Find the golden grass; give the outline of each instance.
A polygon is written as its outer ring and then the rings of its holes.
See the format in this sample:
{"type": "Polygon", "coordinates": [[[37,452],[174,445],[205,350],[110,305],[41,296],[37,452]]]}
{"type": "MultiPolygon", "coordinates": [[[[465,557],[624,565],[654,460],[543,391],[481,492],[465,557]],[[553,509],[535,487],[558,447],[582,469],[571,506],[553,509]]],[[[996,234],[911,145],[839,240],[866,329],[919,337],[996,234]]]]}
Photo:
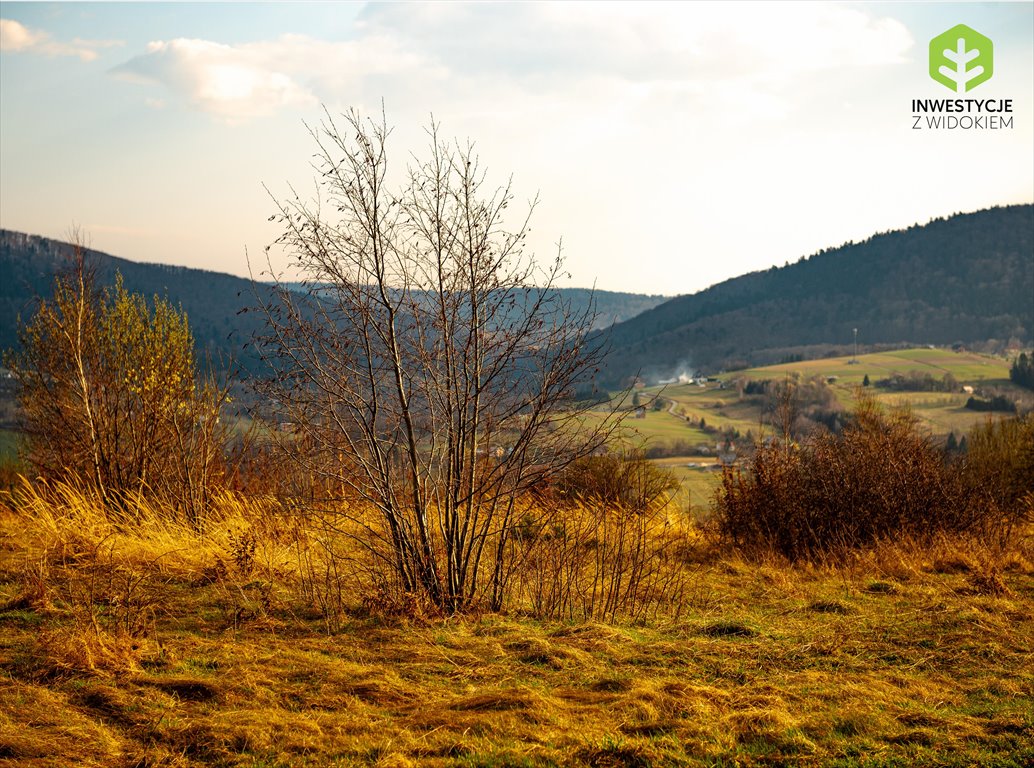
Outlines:
{"type": "Polygon", "coordinates": [[[291,766],[362,765],[398,766],[953,765],[1024,765],[1034,758],[1034,538],[999,553],[970,541],[943,537],[925,548],[887,541],[841,562],[791,566],[775,557],[760,563],[714,553],[696,538],[682,555],[686,586],[678,619],[663,613],[645,623],[540,622],[520,613],[453,619],[388,618],[353,610],[329,628],[301,591],[297,544],[305,534],[270,516],[271,504],[227,495],[202,533],[175,523],[164,510],[138,506],[129,519],[108,519],[69,489],[24,486],[0,523],[0,760],[27,766],[291,766]],[[255,541],[253,564],[235,562],[244,531],[255,541]]]}
{"type": "Polygon", "coordinates": [[[122,510],[106,509],[98,499],[84,489],[68,483],[31,483],[24,480],[8,500],[21,516],[31,521],[29,550],[57,546],[62,550],[51,554],[62,561],[101,556],[104,552],[128,568],[153,568],[181,576],[196,575],[218,557],[231,556],[242,532],[254,530],[261,535],[261,549],[256,553],[259,565],[271,573],[293,564],[285,522],[270,515],[271,500],[263,497],[253,499],[229,492],[217,493],[208,516],[199,531],[156,501],[145,496],[128,497],[122,510]]]}

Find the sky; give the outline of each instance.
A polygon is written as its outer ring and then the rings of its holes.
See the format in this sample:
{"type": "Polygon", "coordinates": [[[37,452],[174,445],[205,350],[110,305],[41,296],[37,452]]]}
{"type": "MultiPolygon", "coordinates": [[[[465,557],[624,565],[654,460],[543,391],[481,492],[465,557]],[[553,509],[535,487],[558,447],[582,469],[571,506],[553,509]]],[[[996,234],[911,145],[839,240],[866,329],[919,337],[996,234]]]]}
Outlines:
{"type": "Polygon", "coordinates": [[[1034,202],[1034,3],[461,3],[30,3],[0,2],[0,227],[63,239],[78,226],[94,248],[133,260],[175,264],[245,275],[279,233],[270,217],[292,188],[314,195],[313,142],[306,126],[352,108],[374,116],[383,109],[394,129],[388,148],[393,170],[426,153],[426,128],[432,114],[444,135],[474,143],[491,185],[513,184],[515,225],[525,203],[538,196],[529,243],[541,261],[550,261],[561,241],[569,285],[667,295],[691,293],[725,279],[789,261],[876,233],[995,205],[1034,202]],[[1013,100],[1013,128],[998,130],[914,130],[912,99],[957,98],[927,73],[929,40],[961,22],[994,42],[994,76],[964,97],[1013,100]]]}

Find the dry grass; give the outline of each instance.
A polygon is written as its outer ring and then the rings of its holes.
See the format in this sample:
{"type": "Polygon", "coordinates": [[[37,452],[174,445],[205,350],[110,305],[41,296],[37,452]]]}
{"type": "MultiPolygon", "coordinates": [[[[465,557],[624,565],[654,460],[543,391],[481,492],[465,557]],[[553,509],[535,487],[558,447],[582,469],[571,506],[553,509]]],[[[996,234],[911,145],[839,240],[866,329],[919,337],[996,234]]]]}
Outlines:
{"type": "Polygon", "coordinates": [[[924,546],[884,542],[840,562],[791,566],[773,555],[760,563],[719,556],[694,539],[681,554],[685,580],[680,614],[662,612],[645,622],[536,622],[518,612],[461,619],[404,619],[351,610],[331,625],[305,594],[299,547],[306,534],[269,515],[269,504],[222,498],[204,534],[171,523],[157,510],[141,507],[129,521],[84,508],[72,489],[25,489],[15,511],[0,512],[0,761],[22,766],[345,766],[975,765],[1025,765],[1034,759],[1034,531],[1005,552],[946,536],[924,546]]]}

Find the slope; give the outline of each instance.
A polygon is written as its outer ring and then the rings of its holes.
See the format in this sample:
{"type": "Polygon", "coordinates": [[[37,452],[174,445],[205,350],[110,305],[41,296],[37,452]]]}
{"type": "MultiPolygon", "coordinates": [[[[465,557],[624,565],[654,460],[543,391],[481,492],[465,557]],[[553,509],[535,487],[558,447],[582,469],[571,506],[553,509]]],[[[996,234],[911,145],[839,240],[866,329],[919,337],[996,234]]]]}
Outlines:
{"type": "MultiPolygon", "coordinates": [[[[249,280],[222,273],[164,265],[139,263],[91,250],[87,254],[87,261],[95,267],[100,285],[113,285],[116,271],[122,274],[128,290],[150,297],[156,295],[167,298],[186,312],[199,350],[221,359],[240,358],[242,347],[261,324],[258,315],[237,314],[241,308],[255,303],[252,284],[249,280]]],[[[54,275],[71,265],[72,246],[67,243],[7,230],[0,230],[0,349],[10,348],[17,344],[18,319],[25,321],[34,313],[37,298],[51,295],[54,275]]]]}
{"type": "MultiPolygon", "coordinates": [[[[260,314],[240,313],[242,309],[256,304],[252,282],[229,274],[166,265],[139,263],[91,250],[87,258],[95,265],[101,285],[112,285],[116,271],[121,272],[128,290],[150,297],[156,295],[164,297],[186,310],[198,347],[220,359],[235,358],[247,365],[254,363],[242,346],[263,327],[260,314]]],[[[32,315],[37,297],[50,296],[54,274],[71,264],[72,247],[67,243],[8,230],[0,230],[0,351],[17,345],[17,325],[19,316],[24,321],[32,315]]],[[[597,328],[604,328],[662,303],[668,297],[572,288],[559,289],[576,315],[594,302],[597,328]]],[[[259,285],[259,290],[268,290],[268,286],[259,285]]]]}
{"type": "Polygon", "coordinates": [[[857,327],[860,344],[944,344],[1013,339],[1029,344],[1034,334],[1034,205],[1017,205],[952,216],[823,251],[792,264],[731,279],[695,294],[677,297],[610,329],[611,363],[602,380],[613,385],[640,371],[648,378],[668,376],[686,367],[706,369],[769,363],[813,345],[839,345],[845,352],[857,327]]]}

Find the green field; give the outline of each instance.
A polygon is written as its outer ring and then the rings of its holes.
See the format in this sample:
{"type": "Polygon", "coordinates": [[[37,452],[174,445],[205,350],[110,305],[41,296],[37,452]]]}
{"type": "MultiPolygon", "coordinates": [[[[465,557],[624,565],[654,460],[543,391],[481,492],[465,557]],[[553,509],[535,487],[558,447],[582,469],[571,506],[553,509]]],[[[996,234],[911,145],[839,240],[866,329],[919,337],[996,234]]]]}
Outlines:
{"type": "Polygon", "coordinates": [[[713,469],[717,462],[712,459],[690,456],[680,456],[653,460],[654,463],[665,468],[675,476],[681,484],[681,494],[679,501],[681,508],[687,510],[697,519],[702,519],[708,516],[715,489],[719,484],[721,473],[713,469]]]}
{"type": "Polygon", "coordinates": [[[969,352],[955,352],[945,349],[914,348],[858,356],[858,364],[850,364],[851,356],[812,360],[740,371],[721,377],[727,379],[739,375],[745,375],[751,378],[770,378],[787,373],[798,373],[805,377],[813,375],[839,376],[841,385],[859,385],[867,373],[871,379],[884,378],[892,373],[906,373],[913,370],[929,372],[938,378],[949,371],[961,382],[975,384],[996,381],[1007,384],[1009,364],[1005,359],[969,352]]]}
{"type": "MultiPolygon", "coordinates": [[[[689,454],[657,461],[671,468],[688,489],[696,508],[704,497],[709,498],[718,477],[717,473],[685,466],[708,457],[694,448],[705,443],[712,453],[719,438],[687,423],[688,418],[695,426],[702,417],[710,428],[738,430],[745,437],[749,431],[754,439],[773,430],[764,421],[756,398],[740,397],[735,389],[727,385],[741,376],[753,380],[781,379],[787,376],[835,378],[830,385],[839,403],[848,411],[854,406],[859,389],[867,375],[872,384],[893,374],[928,373],[939,379],[950,372],[961,385],[998,388],[1029,398],[1029,394],[1011,384],[1008,377],[1009,363],[1006,359],[970,352],[955,352],[944,349],[914,348],[858,356],[856,363],[848,356],[783,364],[726,373],[704,386],[685,384],[647,387],[640,392],[641,401],[648,405],[653,397],[663,398],[665,409],[657,412],[648,406],[645,418],[628,418],[622,428],[621,437],[640,448],[663,446],[673,448],[684,440],[691,449],[689,454]]],[[[937,440],[952,432],[960,437],[989,418],[998,418],[1003,415],[969,410],[964,407],[970,394],[962,392],[896,392],[870,386],[864,390],[883,404],[893,407],[908,406],[926,431],[937,440]]]]}
{"type": "MultiPolygon", "coordinates": [[[[727,383],[740,377],[756,380],[779,379],[788,376],[837,378],[830,386],[841,404],[849,409],[854,405],[856,394],[867,374],[873,383],[895,373],[928,372],[938,379],[950,372],[962,385],[989,386],[1018,391],[1009,381],[1007,360],[969,352],[956,353],[948,350],[920,348],[862,355],[853,364],[849,356],[769,366],[722,374],[718,383],[709,383],[704,387],[689,384],[647,387],[642,396],[659,396],[675,404],[675,410],[693,419],[704,418],[709,426],[738,429],[744,435],[749,429],[757,436],[763,429],[760,409],[748,398],[740,399],[734,389],[724,388],[727,383]]],[[[899,406],[908,404],[933,436],[942,436],[951,431],[962,434],[987,418],[988,414],[964,409],[968,393],[914,392],[893,392],[870,387],[866,391],[888,405],[899,406]]],[[[667,411],[649,412],[645,419],[629,420],[629,427],[648,445],[691,435],[694,441],[714,442],[715,438],[688,427],[682,418],[667,411]]]]}
{"type": "MultiPolygon", "coordinates": [[[[643,418],[628,417],[619,429],[618,436],[629,443],[638,447],[645,447],[655,442],[670,443],[679,440],[686,440],[693,444],[714,442],[714,438],[698,429],[689,427],[683,419],[674,416],[664,411],[648,410],[643,418]]],[[[600,410],[587,413],[589,419],[602,419],[606,411],[600,410]]]]}

